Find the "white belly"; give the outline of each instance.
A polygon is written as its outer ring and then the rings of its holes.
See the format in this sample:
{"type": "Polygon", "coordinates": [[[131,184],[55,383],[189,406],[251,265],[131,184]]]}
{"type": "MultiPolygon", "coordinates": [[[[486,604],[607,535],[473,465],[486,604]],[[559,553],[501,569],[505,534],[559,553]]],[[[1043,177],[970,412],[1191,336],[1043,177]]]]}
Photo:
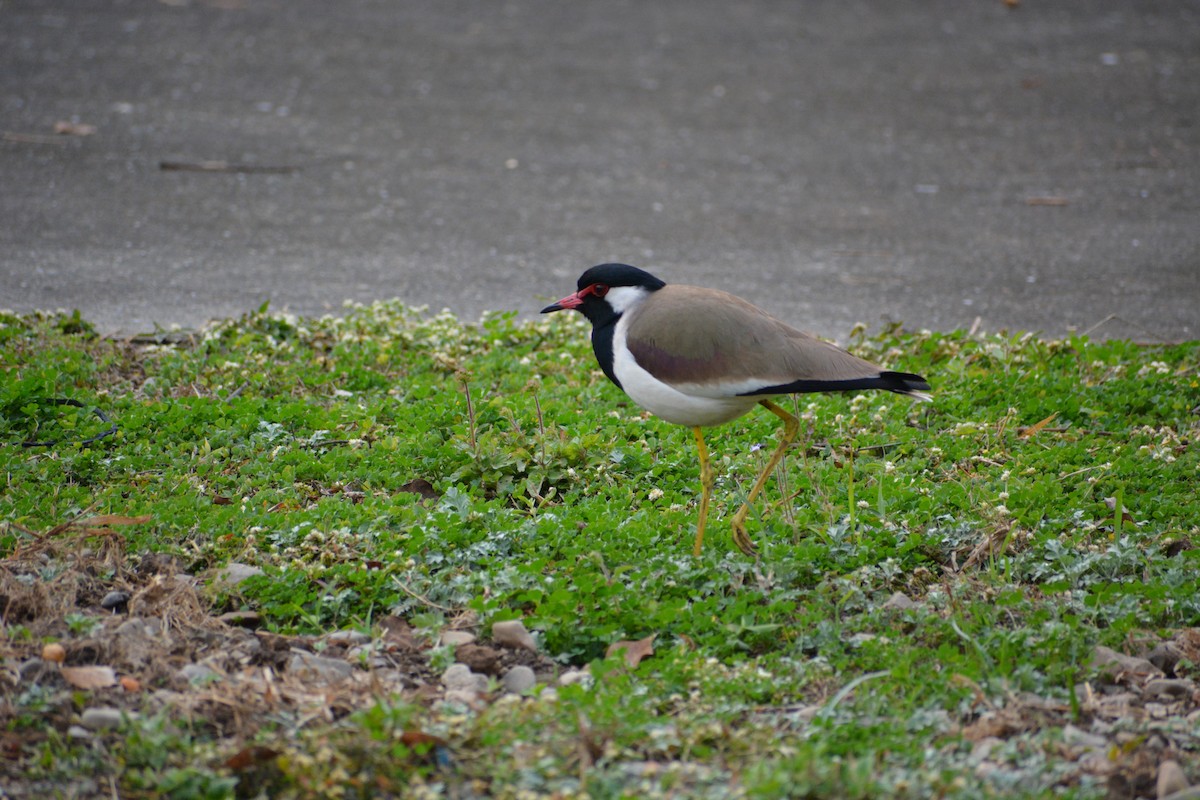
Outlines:
{"type": "Polygon", "coordinates": [[[690,427],[718,425],[741,416],[756,405],[757,398],[707,392],[708,396],[686,393],[656,379],[636,362],[625,346],[624,320],[619,320],[614,331],[614,372],[628,396],[641,407],[665,421],[690,427]]]}

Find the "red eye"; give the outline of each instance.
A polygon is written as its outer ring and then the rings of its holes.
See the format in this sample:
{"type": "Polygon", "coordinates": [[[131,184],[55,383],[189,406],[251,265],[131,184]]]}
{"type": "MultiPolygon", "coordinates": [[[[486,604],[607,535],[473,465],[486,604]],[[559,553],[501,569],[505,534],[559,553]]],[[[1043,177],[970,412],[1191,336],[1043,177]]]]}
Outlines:
{"type": "Polygon", "coordinates": [[[602,298],[609,292],[609,286],[602,283],[596,283],[598,284],[593,284],[591,293],[598,298],[602,298]]]}

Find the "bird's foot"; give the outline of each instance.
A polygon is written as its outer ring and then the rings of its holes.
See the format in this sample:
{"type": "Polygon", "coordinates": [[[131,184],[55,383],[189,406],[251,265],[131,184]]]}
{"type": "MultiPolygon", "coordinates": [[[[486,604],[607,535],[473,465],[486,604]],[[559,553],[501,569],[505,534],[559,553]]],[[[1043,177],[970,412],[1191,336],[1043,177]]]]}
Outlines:
{"type": "Polygon", "coordinates": [[[749,556],[754,557],[758,557],[758,549],[748,534],[744,522],[740,519],[735,518],[732,523],[733,539],[735,545],[744,553],[749,556]]]}

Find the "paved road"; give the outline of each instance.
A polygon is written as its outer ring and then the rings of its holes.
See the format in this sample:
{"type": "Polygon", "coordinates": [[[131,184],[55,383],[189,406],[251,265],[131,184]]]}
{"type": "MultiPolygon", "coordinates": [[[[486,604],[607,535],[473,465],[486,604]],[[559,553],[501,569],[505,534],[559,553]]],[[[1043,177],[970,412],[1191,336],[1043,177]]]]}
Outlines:
{"type": "Polygon", "coordinates": [[[635,263],[665,278],[733,289],[802,327],[843,339],[855,320],[933,328],[1031,329],[1057,335],[1071,329],[1150,340],[1200,337],[1200,1],[1077,0],[861,2],[850,0],[674,0],[566,3],[548,0],[2,0],[0,9],[0,308],[76,307],[107,331],[133,332],[241,313],[264,302],[307,315],[339,310],[343,301],[395,297],[474,317],[487,308],[528,312],[571,289],[581,269],[607,259],[635,263]],[[212,161],[263,171],[163,169],[212,161]],[[52,133],[58,121],[95,126],[90,136],[52,133]]]}

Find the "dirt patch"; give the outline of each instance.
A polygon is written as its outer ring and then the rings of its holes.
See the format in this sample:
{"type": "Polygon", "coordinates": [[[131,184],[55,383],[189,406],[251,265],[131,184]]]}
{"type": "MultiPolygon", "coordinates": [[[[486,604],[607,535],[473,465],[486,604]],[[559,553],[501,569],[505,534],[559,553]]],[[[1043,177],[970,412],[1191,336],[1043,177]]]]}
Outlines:
{"type": "MultiPolygon", "coordinates": [[[[11,798],[43,795],[47,787],[25,782],[25,765],[55,742],[101,740],[116,733],[124,718],[163,715],[195,734],[215,738],[227,753],[239,752],[266,726],[297,729],[315,722],[332,722],[388,698],[426,704],[447,698],[442,671],[430,659],[445,661],[447,653],[398,616],[379,619],[370,634],[348,629],[317,636],[287,636],[256,629],[258,616],[247,612],[220,615],[211,608],[202,580],[183,571],[173,557],[149,553],[129,565],[122,537],[113,525],[93,521],[40,534],[20,531],[33,542],[0,562],[0,609],[11,635],[0,641],[0,783],[11,798]],[[29,693],[37,694],[36,712],[30,710],[29,693]]],[[[474,641],[473,635],[460,630],[459,658],[480,681],[474,691],[456,696],[472,705],[485,704],[504,691],[500,679],[516,666],[529,666],[543,683],[555,679],[559,666],[542,654],[474,641]]],[[[80,785],[72,796],[109,795],[105,787],[80,785]]],[[[454,624],[467,629],[476,621],[465,615],[454,624]]]]}

